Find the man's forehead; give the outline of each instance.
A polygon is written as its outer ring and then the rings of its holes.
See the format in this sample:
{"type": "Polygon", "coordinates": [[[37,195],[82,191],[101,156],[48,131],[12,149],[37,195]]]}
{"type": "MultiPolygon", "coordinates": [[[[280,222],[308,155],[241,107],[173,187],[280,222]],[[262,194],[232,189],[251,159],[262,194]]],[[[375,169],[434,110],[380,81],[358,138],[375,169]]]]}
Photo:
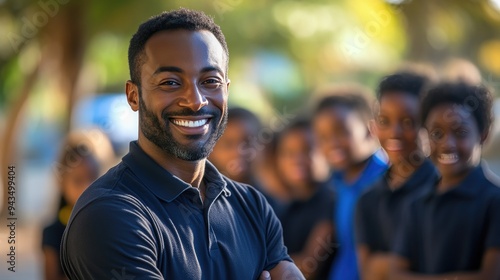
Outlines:
{"type": "Polygon", "coordinates": [[[225,52],[221,44],[213,34],[207,30],[192,31],[183,29],[175,29],[173,30],[166,30],[158,32],[151,36],[145,45],[145,61],[154,64],[168,62],[160,60],[181,61],[181,58],[189,57],[202,58],[209,61],[210,64],[220,65],[221,69],[226,63],[226,57],[225,52]],[[153,57],[154,61],[149,59],[153,57]]]}

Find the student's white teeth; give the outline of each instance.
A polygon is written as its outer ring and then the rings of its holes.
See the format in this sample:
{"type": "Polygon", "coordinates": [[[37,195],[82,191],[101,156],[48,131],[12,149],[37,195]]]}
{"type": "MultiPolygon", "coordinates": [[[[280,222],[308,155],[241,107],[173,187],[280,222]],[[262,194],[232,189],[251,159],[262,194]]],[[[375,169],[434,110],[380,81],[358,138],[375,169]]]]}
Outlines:
{"type": "Polygon", "coordinates": [[[391,151],[396,151],[401,150],[403,146],[401,141],[396,139],[389,139],[385,141],[386,150],[391,151]]]}
{"type": "Polygon", "coordinates": [[[205,119],[193,121],[187,120],[173,119],[173,123],[179,126],[194,128],[203,126],[208,123],[208,119],[205,119]]]}
{"type": "Polygon", "coordinates": [[[438,157],[438,161],[442,164],[453,164],[457,162],[459,158],[457,154],[455,153],[450,153],[446,154],[440,154],[438,157]]]}

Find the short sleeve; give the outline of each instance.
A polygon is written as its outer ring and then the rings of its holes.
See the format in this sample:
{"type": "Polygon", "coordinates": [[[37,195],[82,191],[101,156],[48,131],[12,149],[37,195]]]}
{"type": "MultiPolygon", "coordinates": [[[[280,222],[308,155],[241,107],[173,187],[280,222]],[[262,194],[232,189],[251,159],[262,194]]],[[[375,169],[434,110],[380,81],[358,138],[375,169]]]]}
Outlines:
{"type": "Polygon", "coordinates": [[[151,224],[140,206],[122,198],[114,197],[112,198],[101,198],[90,203],[79,211],[70,222],[64,234],[61,249],[61,260],[64,272],[71,279],[164,279],[156,266],[158,253],[151,224]]]}
{"type": "Polygon", "coordinates": [[[495,196],[490,203],[490,207],[488,216],[488,220],[489,224],[487,233],[486,238],[486,248],[500,248],[500,191],[497,191],[495,196]]]}
{"type": "Polygon", "coordinates": [[[265,270],[270,270],[276,266],[280,261],[292,261],[287,252],[287,249],[284,244],[283,240],[283,236],[282,227],[277,217],[272,208],[263,196],[263,195],[259,193],[260,201],[262,209],[263,219],[264,223],[265,223],[264,227],[266,230],[266,243],[267,259],[265,263],[265,270]]]}

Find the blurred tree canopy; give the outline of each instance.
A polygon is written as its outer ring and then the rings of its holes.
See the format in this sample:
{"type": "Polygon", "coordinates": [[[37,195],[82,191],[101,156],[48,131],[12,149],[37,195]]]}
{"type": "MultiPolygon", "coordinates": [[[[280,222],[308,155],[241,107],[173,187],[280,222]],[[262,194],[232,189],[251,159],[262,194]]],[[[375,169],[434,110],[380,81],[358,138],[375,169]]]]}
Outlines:
{"type": "Polygon", "coordinates": [[[36,110],[41,116],[60,119],[62,125],[69,128],[68,117],[76,97],[82,94],[123,91],[123,85],[128,76],[127,53],[128,41],[140,22],[161,11],[184,7],[202,10],[211,15],[224,31],[231,52],[230,73],[234,103],[268,104],[265,106],[284,106],[299,107],[317,86],[329,82],[357,81],[373,88],[380,76],[394,69],[403,61],[431,62],[437,66],[451,57],[463,57],[477,64],[485,76],[493,81],[500,76],[500,54],[495,51],[500,43],[500,15],[497,1],[480,0],[406,1],[359,0],[329,1],[270,0],[150,1],[113,0],[103,1],[57,0],[2,0],[0,4],[0,32],[4,38],[0,43],[0,104],[4,109],[15,102],[31,74],[33,86],[27,90],[36,102],[36,110]]]}

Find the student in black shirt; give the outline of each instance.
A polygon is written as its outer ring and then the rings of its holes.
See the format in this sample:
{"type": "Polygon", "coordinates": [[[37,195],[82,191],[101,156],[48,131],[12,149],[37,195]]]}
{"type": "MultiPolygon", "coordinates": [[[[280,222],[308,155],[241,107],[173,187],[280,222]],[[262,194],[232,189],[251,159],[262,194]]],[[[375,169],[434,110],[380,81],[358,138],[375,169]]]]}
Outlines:
{"type": "Polygon", "coordinates": [[[277,135],[276,142],[276,169],[279,177],[290,193],[291,201],[279,217],[282,224],[284,241],[292,258],[307,279],[326,279],[337,247],[333,235],[334,192],[328,185],[316,182],[313,176],[312,152],[314,148],[310,123],[304,120],[299,120],[292,123],[277,135]]]}
{"type": "Polygon", "coordinates": [[[387,154],[391,163],[389,170],[375,183],[373,188],[368,189],[359,199],[356,214],[356,239],[360,271],[363,279],[388,279],[388,272],[390,250],[398,228],[402,223],[402,212],[409,200],[422,191],[426,185],[435,181],[438,175],[434,166],[425,156],[418,140],[421,127],[419,118],[420,94],[427,81],[427,77],[407,72],[400,72],[383,78],[379,85],[377,93],[377,106],[375,110],[373,130],[387,154]]]}
{"type": "Polygon", "coordinates": [[[441,174],[441,178],[410,204],[395,244],[395,255],[392,263],[393,279],[424,279],[428,280],[441,279],[456,279],[465,280],[474,279],[487,280],[500,279],[500,188],[497,182],[491,179],[490,172],[481,161],[481,148],[488,135],[493,120],[492,111],[492,95],[485,87],[467,85],[463,83],[445,83],[430,89],[422,101],[421,110],[421,120],[429,134],[432,160],[441,174]]]}

